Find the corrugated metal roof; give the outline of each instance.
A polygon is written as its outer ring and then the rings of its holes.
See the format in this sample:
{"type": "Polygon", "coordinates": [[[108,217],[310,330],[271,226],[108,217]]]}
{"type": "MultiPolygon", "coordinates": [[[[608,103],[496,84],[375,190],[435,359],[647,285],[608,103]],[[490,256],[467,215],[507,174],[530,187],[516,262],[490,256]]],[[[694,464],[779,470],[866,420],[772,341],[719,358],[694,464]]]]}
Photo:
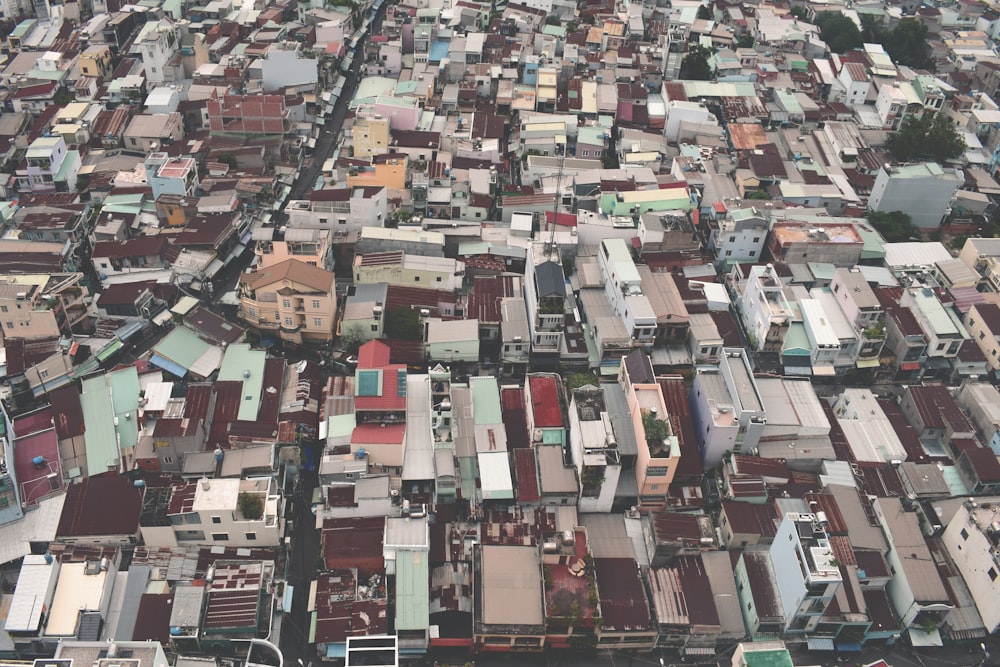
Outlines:
{"type": "Polygon", "coordinates": [[[430,381],[427,375],[407,375],[405,377],[407,399],[406,406],[406,429],[405,440],[406,448],[404,452],[402,480],[429,480],[435,478],[434,451],[431,421],[431,411],[430,381]]]}
{"type": "Polygon", "coordinates": [[[397,551],[396,558],[396,610],[395,629],[400,630],[423,630],[429,628],[429,569],[428,565],[429,555],[426,551],[407,551],[397,551]]]}

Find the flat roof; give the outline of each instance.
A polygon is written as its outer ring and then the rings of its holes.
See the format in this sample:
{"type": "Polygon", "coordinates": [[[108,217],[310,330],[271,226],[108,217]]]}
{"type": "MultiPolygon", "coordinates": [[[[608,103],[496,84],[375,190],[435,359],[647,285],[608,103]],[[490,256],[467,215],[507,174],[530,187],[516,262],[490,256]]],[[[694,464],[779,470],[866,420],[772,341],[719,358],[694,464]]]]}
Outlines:
{"type": "Polygon", "coordinates": [[[544,620],[542,597],[542,585],[539,555],[537,547],[499,546],[486,545],[481,548],[482,560],[482,616],[484,624],[495,625],[541,625],[544,620]]]}
{"type": "Polygon", "coordinates": [[[75,636],[79,619],[79,612],[83,610],[98,611],[104,596],[105,589],[109,582],[109,575],[113,586],[115,570],[100,570],[95,574],[87,574],[88,562],[62,563],[45,630],[45,636],[75,636]]]}
{"type": "MultiPolygon", "coordinates": [[[[230,344],[226,350],[218,376],[218,381],[241,381],[243,385],[242,397],[237,418],[242,421],[253,421],[257,419],[263,387],[265,363],[267,355],[264,351],[251,349],[250,344],[230,344]]],[[[281,386],[274,388],[280,392],[281,386]]]]}
{"type": "Polygon", "coordinates": [[[501,452],[479,452],[477,458],[481,482],[482,496],[484,500],[513,499],[513,481],[511,475],[508,454],[505,450],[501,452]]]}
{"type": "Polygon", "coordinates": [[[499,392],[499,386],[495,377],[472,377],[470,383],[473,411],[473,418],[476,425],[497,424],[502,424],[502,410],[499,392]]]}
{"type": "Polygon", "coordinates": [[[402,480],[429,480],[435,478],[434,447],[431,422],[431,387],[429,375],[406,374],[406,416],[405,447],[403,458],[402,480]]]}
{"type": "Polygon", "coordinates": [[[403,550],[396,553],[396,613],[395,626],[396,630],[423,630],[429,628],[429,552],[421,551],[403,550]]]}
{"type": "Polygon", "coordinates": [[[45,556],[28,554],[24,558],[6,617],[4,628],[6,632],[30,632],[38,630],[46,607],[46,595],[52,583],[58,575],[58,562],[47,562],[45,556]]]}

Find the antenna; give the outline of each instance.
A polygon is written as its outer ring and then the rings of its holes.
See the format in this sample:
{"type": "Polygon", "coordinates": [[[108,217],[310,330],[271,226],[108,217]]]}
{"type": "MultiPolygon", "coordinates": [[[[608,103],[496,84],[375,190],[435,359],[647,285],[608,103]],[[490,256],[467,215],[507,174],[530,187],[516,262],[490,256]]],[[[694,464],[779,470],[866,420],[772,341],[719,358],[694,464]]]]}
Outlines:
{"type": "Polygon", "coordinates": [[[565,146],[559,160],[559,166],[557,174],[557,180],[556,189],[553,207],[553,217],[550,226],[550,230],[549,241],[547,242],[545,255],[551,261],[552,257],[552,253],[555,247],[555,237],[556,223],[561,197],[561,183],[563,175],[565,156],[565,146]]]}

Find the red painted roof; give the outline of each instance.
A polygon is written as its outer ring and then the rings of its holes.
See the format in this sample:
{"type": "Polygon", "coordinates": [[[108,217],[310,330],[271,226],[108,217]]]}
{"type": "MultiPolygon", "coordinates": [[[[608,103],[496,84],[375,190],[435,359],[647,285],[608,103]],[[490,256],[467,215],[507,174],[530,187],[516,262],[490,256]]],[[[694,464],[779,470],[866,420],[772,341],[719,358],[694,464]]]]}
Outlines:
{"type": "Polygon", "coordinates": [[[541,376],[532,376],[528,379],[532,403],[531,407],[534,417],[535,426],[542,428],[563,426],[561,409],[558,390],[555,377],[547,375],[541,376]]]}
{"type": "Polygon", "coordinates": [[[533,449],[515,449],[514,453],[516,478],[518,493],[517,497],[519,502],[537,502],[540,498],[535,455],[533,449]]]}
{"type": "Polygon", "coordinates": [[[363,424],[355,427],[350,440],[352,445],[397,444],[401,445],[405,436],[405,424],[382,425],[376,424],[363,424]]]}
{"type": "Polygon", "coordinates": [[[390,349],[388,345],[377,340],[373,340],[366,343],[360,347],[358,355],[358,369],[376,369],[389,365],[390,353],[390,349]]]}

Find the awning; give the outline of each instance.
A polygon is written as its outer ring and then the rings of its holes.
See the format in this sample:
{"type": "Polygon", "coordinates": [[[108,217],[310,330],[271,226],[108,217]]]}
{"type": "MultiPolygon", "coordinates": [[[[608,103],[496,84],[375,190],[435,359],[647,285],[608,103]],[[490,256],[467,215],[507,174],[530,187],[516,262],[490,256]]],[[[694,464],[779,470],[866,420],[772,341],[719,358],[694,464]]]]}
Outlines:
{"type": "Polygon", "coordinates": [[[204,274],[206,278],[211,279],[223,268],[225,264],[221,259],[215,258],[210,263],[206,268],[204,274]]]}
{"type": "Polygon", "coordinates": [[[101,366],[96,358],[92,357],[73,369],[73,375],[75,378],[79,378],[98,369],[101,366]]]}
{"type": "Polygon", "coordinates": [[[285,587],[283,603],[283,608],[285,613],[289,613],[292,611],[293,597],[294,586],[286,583],[285,587]]]}
{"type": "Polygon", "coordinates": [[[845,642],[837,641],[836,646],[837,650],[841,652],[861,652],[863,648],[861,643],[853,642],[845,642]]]}
{"type": "Polygon", "coordinates": [[[150,360],[151,363],[171,373],[179,378],[183,378],[187,374],[187,370],[178,364],[154,353],[150,360]]]}
{"type": "Polygon", "coordinates": [[[337,643],[328,643],[327,645],[326,658],[346,658],[346,642],[339,642],[337,643]]]}
{"type": "Polygon", "coordinates": [[[254,229],[251,227],[242,234],[240,238],[240,243],[245,245],[250,241],[254,233],[254,229]]]}
{"type": "Polygon", "coordinates": [[[858,360],[856,364],[857,368],[870,368],[877,367],[881,364],[878,359],[872,359],[868,360],[858,360]]]}
{"type": "Polygon", "coordinates": [[[431,637],[430,642],[432,647],[470,647],[474,644],[471,638],[441,638],[431,637]]]}
{"type": "Polygon", "coordinates": [[[943,645],[940,632],[936,629],[929,633],[916,628],[909,628],[908,631],[912,647],[931,646],[937,646],[939,647],[943,645]]]}
{"type": "Polygon", "coordinates": [[[905,371],[909,371],[918,370],[922,365],[918,362],[905,362],[900,364],[900,370],[905,371]]]}
{"type": "Polygon", "coordinates": [[[830,637],[809,637],[807,641],[808,650],[813,651],[834,651],[835,649],[834,639],[830,637]]]}
{"type": "Polygon", "coordinates": [[[612,376],[617,374],[619,370],[620,366],[600,365],[600,376],[612,376]]]}
{"type": "Polygon", "coordinates": [[[812,365],[812,374],[815,376],[832,376],[836,375],[836,371],[832,365],[812,365]]]}
{"type": "Polygon", "coordinates": [[[124,344],[121,340],[117,339],[99,351],[94,357],[100,362],[104,362],[116,352],[122,348],[124,344]]]}
{"type": "Polygon", "coordinates": [[[716,652],[714,648],[704,647],[685,647],[683,650],[684,655],[715,655],[716,652]]]}
{"type": "Polygon", "coordinates": [[[172,318],[172,314],[169,310],[165,310],[153,317],[152,321],[155,325],[160,326],[169,322],[172,318]]]}
{"type": "Polygon", "coordinates": [[[122,341],[126,340],[133,335],[140,332],[145,324],[141,321],[134,321],[121,327],[116,331],[115,336],[122,341]]]}

